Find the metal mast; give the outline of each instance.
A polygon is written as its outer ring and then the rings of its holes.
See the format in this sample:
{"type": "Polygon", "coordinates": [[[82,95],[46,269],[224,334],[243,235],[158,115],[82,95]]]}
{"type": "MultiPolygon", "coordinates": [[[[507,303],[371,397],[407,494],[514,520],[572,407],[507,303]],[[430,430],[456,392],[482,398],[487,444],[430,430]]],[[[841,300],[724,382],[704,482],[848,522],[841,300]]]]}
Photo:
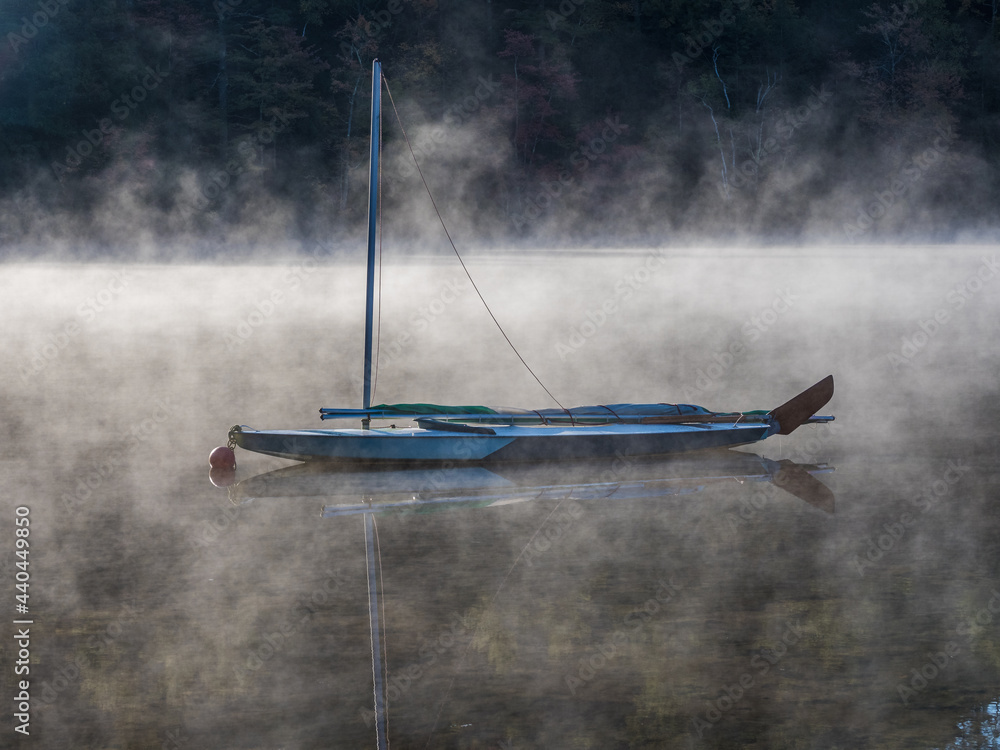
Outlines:
{"type": "MultiPolygon", "coordinates": [[[[379,157],[381,74],[381,63],[376,59],[373,65],[370,154],[367,277],[365,334],[363,396],[362,408],[367,409],[371,406],[371,383],[375,260],[376,235],[379,210],[379,157]]],[[[366,419],[364,426],[368,427],[366,419]]]]}

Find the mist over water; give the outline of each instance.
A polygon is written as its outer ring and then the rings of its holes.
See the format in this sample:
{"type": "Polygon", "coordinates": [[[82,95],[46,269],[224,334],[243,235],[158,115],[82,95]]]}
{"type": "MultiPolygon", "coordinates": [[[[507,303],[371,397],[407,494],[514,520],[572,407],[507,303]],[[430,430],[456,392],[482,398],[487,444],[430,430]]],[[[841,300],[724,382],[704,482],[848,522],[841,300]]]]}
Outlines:
{"type": "MultiPolygon", "coordinates": [[[[663,480],[654,491],[610,498],[557,492],[526,502],[377,515],[390,743],[395,747],[996,747],[1000,739],[1000,557],[996,457],[999,294],[995,246],[665,248],[468,255],[477,285],[529,365],[565,406],[622,402],[689,402],[720,410],[771,409],[831,372],[836,378],[832,425],[810,426],[741,450],[742,459],[627,464],[598,475],[600,467],[548,466],[527,478],[498,468],[499,482],[531,487],[663,480]],[[814,477],[835,494],[835,512],[804,501],[768,480],[754,455],[826,468],[814,477]]],[[[206,457],[236,423],[262,428],[320,427],[320,406],[360,406],[364,267],[360,262],[291,256],[265,265],[18,264],[0,266],[4,314],[2,579],[14,597],[14,507],[31,508],[32,737],[39,747],[295,748],[368,746],[375,743],[363,516],[321,517],[325,505],[363,500],[344,476],[232,493],[209,483],[206,457]]],[[[382,283],[380,365],[374,402],[480,403],[535,408],[553,406],[499,335],[457,263],[442,252],[386,262],[382,283]]],[[[237,479],[243,482],[292,463],[240,452],[237,479]]],[[[0,690],[17,694],[5,649],[0,690]]]]}

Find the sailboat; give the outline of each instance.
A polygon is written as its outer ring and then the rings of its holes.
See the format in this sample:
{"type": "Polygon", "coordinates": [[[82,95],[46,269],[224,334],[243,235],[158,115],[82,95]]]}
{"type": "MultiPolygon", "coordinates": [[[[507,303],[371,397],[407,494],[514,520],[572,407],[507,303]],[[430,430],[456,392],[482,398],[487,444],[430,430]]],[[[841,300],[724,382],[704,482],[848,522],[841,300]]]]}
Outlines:
{"type": "Polygon", "coordinates": [[[831,422],[833,416],[816,416],[834,394],[833,376],[828,376],[780,406],[769,411],[719,412],[688,404],[614,404],[537,410],[416,403],[371,405],[374,278],[379,196],[379,171],[382,74],[380,61],[373,61],[369,195],[368,241],[363,393],[362,408],[321,408],[321,420],[361,420],[361,428],[258,430],[239,424],[229,431],[229,446],[292,460],[371,464],[455,463],[566,460],[582,461],[606,458],[665,455],[751,444],[775,434],[787,435],[803,424],[831,422]],[[372,421],[389,422],[388,426],[372,427],[372,421]],[[413,422],[414,426],[395,426],[400,421],[413,422]]]}

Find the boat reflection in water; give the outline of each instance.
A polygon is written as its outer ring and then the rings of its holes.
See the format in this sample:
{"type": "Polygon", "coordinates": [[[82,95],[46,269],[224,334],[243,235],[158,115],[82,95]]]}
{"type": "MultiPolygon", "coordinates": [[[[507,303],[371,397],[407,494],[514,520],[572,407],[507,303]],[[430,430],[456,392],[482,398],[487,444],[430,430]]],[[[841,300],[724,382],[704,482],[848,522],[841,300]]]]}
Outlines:
{"type": "Polygon", "coordinates": [[[276,470],[238,482],[230,488],[230,498],[238,504],[276,498],[324,501],[323,517],[328,518],[366,513],[421,513],[449,507],[490,507],[540,500],[591,500],[614,501],[695,494],[708,487],[726,484],[771,483],[826,513],[834,513],[835,495],[815,476],[833,471],[828,464],[798,464],[788,460],[776,461],[743,451],[722,450],[666,460],[619,458],[604,462],[564,462],[520,463],[504,465],[361,470],[314,462],[276,470]]]}
{"type": "MultiPolygon", "coordinates": [[[[312,680],[333,679],[339,703],[315,702],[322,730],[336,733],[344,747],[377,746],[444,747],[646,747],[995,747],[1000,595],[996,586],[995,503],[969,483],[958,504],[918,517],[912,499],[937,476],[922,460],[896,459],[890,482],[873,485],[887,498],[873,504],[872,476],[884,477],[884,464],[867,474],[856,461],[841,467],[771,460],[743,449],[667,459],[579,464],[551,463],[363,471],[304,464],[251,477],[230,487],[248,544],[285,543],[279,524],[312,517],[317,533],[295,561],[273,567],[273,574],[344,566],[336,601],[316,611],[315,633],[301,643],[316,654],[312,680]],[[876,562],[868,564],[867,550],[901,518],[914,519],[876,562]]],[[[284,694],[261,683],[255,701],[285,711],[284,694]]],[[[275,686],[301,679],[303,665],[276,674],[275,686]]],[[[276,600],[268,615],[279,619],[293,597],[276,600]]],[[[233,552],[234,568],[247,559],[233,552]]]]}
{"type": "MultiPolygon", "coordinates": [[[[827,514],[834,513],[834,495],[816,476],[834,470],[827,464],[798,464],[788,460],[774,461],[749,452],[720,450],[661,460],[620,458],[606,462],[568,463],[558,462],[477,466],[359,470],[315,461],[254,476],[229,487],[232,501],[244,505],[266,500],[322,502],[322,516],[329,519],[362,514],[364,522],[371,654],[374,704],[372,714],[377,748],[387,748],[387,669],[383,661],[383,641],[386,616],[383,603],[381,558],[375,517],[379,515],[422,514],[446,509],[491,508],[535,501],[553,501],[556,509],[566,501],[580,501],[603,505],[607,502],[691,496],[711,487],[747,485],[748,498],[758,484],[773,484],[827,514]]],[[[510,570],[528,549],[526,544],[510,570]]]]}

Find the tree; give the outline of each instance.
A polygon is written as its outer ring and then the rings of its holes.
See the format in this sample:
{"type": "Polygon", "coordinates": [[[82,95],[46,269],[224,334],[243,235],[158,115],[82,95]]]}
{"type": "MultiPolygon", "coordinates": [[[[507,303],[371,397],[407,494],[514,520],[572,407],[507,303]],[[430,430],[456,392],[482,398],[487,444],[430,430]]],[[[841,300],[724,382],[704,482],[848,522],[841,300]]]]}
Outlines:
{"type": "Polygon", "coordinates": [[[334,95],[339,99],[346,99],[346,105],[337,109],[346,113],[342,119],[343,135],[339,138],[340,166],[340,188],[339,207],[342,212],[347,209],[350,192],[350,176],[353,169],[352,162],[355,157],[352,151],[355,113],[357,108],[359,92],[364,95],[361,84],[370,73],[372,60],[378,56],[377,28],[362,15],[345,22],[337,36],[340,41],[338,61],[332,84],[334,95]]]}
{"type": "Polygon", "coordinates": [[[576,78],[567,59],[561,54],[546,57],[546,49],[532,35],[509,29],[505,33],[505,46],[497,55],[510,61],[510,71],[501,77],[505,98],[503,107],[511,128],[511,138],[517,158],[523,166],[536,166],[543,158],[539,149],[549,145],[564,143],[565,135],[559,123],[560,111],[555,106],[577,99],[576,78]]]}
{"type": "Polygon", "coordinates": [[[239,18],[245,24],[232,31],[228,67],[228,83],[232,91],[229,119],[240,129],[253,135],[252,143],[258,154],[258,166],[265,167],[265,153],[270,149],[272,169],[277,166],[278,138],[272,139],[264,133],[285,130],[274,126],[277,119],[286,127],[288,122],[306,118],[311,112],[325,114],[330,106],[325,96],[314,89],[314,77],[328,67],[292,28],[271,23],[262,18],[239,18]]]}
{"type": "Polygon", "coordinates": [[[924,119],[952,119],[952,109],[962,95],[960,58],[962,53],[961,37],[942,15],[940,4],[930,2],[922,8],[913,3],[884,6],[875,2],[863,12],[869,22],[858,29],[874,41],[874,52],[856,68],[863,86],[861,119],[868,124],[890,130],[924,119]]]}

